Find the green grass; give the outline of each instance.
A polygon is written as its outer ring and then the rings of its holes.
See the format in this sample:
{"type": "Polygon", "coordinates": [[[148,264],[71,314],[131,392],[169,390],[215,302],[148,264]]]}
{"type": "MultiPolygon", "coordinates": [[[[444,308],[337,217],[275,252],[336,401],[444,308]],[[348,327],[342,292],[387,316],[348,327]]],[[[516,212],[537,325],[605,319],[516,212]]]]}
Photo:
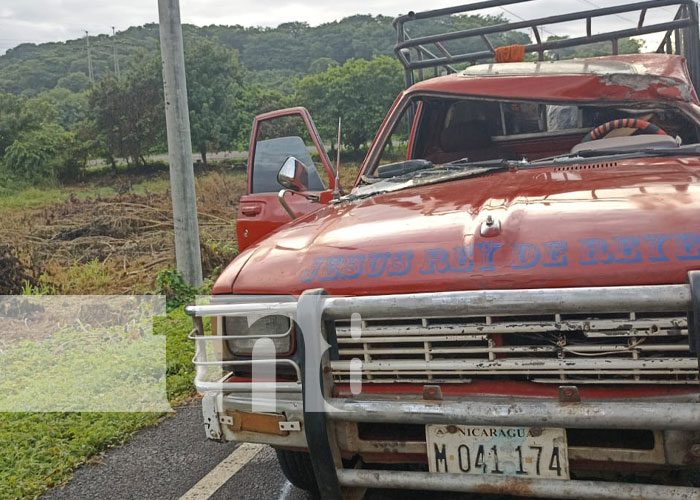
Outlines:
{"type": "Polygon", "coordinates": [[[154,414],[66,413],[15,413],[0,415],[0,499],[36,498],[45,490],[67,479],[75,467],[86,462],[87,458],[109,447],[123,443],[135,430],[158,423],[159,416],[154,414]]]}
{"type": "MultiPolygon", "coordinates": [[[[0,500],[37,498],[48,489],[67,481],[75,468],[87,462],[96,454],[126,441],[137,430],[157,424],[165,415],[161,413],[38,413],[0,413],[0,500]]],[[[113,182],[95,178],[92,184],[88,178],[84,183],[60,187],[30,187],[14,190],[0,189],[0,213],[18,211],[22,209],[46,207],[71,199],[105,198],[117,196],[126,183],[129,193],[140,194],[151,193],[156,194],[165,193],[170,187],[167,172],[150,172],[120,172],[113,182]]],[[[186,316],[182,306],[168,312],[166,317],[154,318],[154,334],[165,335],[167,352],[166,379],[167,398],[173,406],[190,399],[194,393],[193,343],[186,338],[192,326],[191,319],[186,316]]],[[[53,281],[41,282],[35,287],[27,285],[25,294],[95,293],[102,290],[111,275],[104,262],[92,261],[82,265],[66,266],[65,271],[53,281]]],[[[46,375],[39,385],[32,385],[38,400],[43,397],[43,392],[71,390],[61,379],[58,369],[49,364],[45,367],[32,358],[33,346],[24,345],[24,352],[27,356],[27,372],[37,376],[46,375]]],[[[96,348],[93,352],[86,352],[86,363],[99,361],[99,355],[112,357],[106,361],[116,363],[121,353],[113,351],[110,355],[96,348]]],[[[3,343],[0,352],[0,391],[4,388],[2,375],[4,363],[8,361],[8,347],[3,343]]],[[[21,358],[19,350],[12,359],[16,364],[21,358]]],[[[53,346],[36,346],[37,350],[53,346]]]]}
{"type": "MultiPolygon", "coordinates": [[[[14,209],[38,207],[59,203],[71,199],[83,200],[89,198],[104,198],[116,196],[118,192],[118,188],[111,186],[102,186],[90,184],[77,184],[71,186],[39,188],[31,187],[20,189],[0,196],[0,211],[14,209]]],[[[158,177],[130,185],[129,192],[134,194],[157,193],[163,193],[170,188],[169,178],[165,177],[158,177]]]]}
{"type": "MultiPolygon", "coordinates": [[[[76,467],[88,461],[90,457],[110,447],[123,443],[137,430],[158,423],[163,415],[156,413],[0,413],[0,496],[1,500],[36,498],[47,489],[66,481],[76,467]]],[[[154,319],[154,334],[166,336],[167,364],[167,392],[169,400],[174,404],[194,394],[192,361],[193,345],[186,337],[191,328],[191,321],[185,314],[183,308],[172,310],[166,317],[154,319]]]]}

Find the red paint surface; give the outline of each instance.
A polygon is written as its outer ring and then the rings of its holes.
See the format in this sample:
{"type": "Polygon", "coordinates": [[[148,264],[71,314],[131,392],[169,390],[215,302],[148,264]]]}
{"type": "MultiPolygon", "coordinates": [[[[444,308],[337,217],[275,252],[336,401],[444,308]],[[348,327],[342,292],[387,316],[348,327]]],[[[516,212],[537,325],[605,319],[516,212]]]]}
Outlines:
{"type": "MultiPolygon", "coordinates": [[[[252,185],[256,140],[260,124],[265,121],[285,116],[298,115],[303,119],[314,145],[319,153],[320,160],[326,170],[330,184],[327,192],[332,193],[335,183],[334,173],[309,113],[304,107],[296,107],[271,112],[259,115],[254,120],[249,150],[248,167],[248,178],[246,195],[241,197],[236,225],[237,238],[239,250],[243,250],[291,220],[289,215],[278,201],[278,192],[272,193],[251,193],[252,185]]],[[[285,199],[296,216],[300,216],[317,210],[319,205],[308,200],[304,196],[288,194],[285,199]]]]}
{"type": "MultiPolygon", "coordinates": [[[[668,260],[651,262],[658,249],[641,245],[642,262],[611,262],[585,267],[585,250],[580,244],[581,239],[598,238],[614,246],[615,238],[665,234],[700,233],[700,160],[694,157],[619,161],[615,167],[566,170],[554,167],[499,173],[476,179],[460,180],[375,196],[362,201],[322,207],[308,204],[300,197],[288,198],[293,210],[309,214],[288,224],[288,217],[273,194],[244,196],[239,213],[238,240],[241,248],[250,247],[225,269],[213,289],[214,294],[298,294],[309,288],[322,288],[335,295],[366,295],[459,290],[508,289],[667,284],[684,283],[689,270],[700,269],[700,260],[676,258],[694,253],[672,237],[661,246],[668,260]],[[412,269],[405,275],[302,281],[320,260],[385,252],[413,252],[412,269]],[[476,258],[472,272],[423,274],[424,266],[427,249],[452,249],[481,243],[496,243],[503,246],[494,254],[492,269],[480,268],[476,258]],[[567,241],[567,266],[514,269],[519,257],[514,244],[531,244],[541,248],[550,241],[567,241]],[[501,222],[501,234],[491,238],[481,238],[479,228],[489,214],[501,222]],[[254,228],[252,237],[243,238],[244,229],[254,228]],[[271,238],[259,239],[265,234],[279,229],[271,238]]],[[[620,84],[621,80],[599,75],[491,76],[482,78],[453,75],[423,81],[397,97],[379,130],[361,170],[365,169],[400,104],[414,94],[433,93],[547,101],[606,102],[661,101],[681,109],[700,123],[700,108],[682,57],[657,54],[600,57],[635,65],[637,84],[620,84]]],[[[557,388],[522,382],[475,382],[470,384],[441,386],[446,395],[496,394],[554,398],[557,388]]],[[[698,392],[696,387],[579,387],[583,398],[639,397],[698,392]]],[[[419,394],[423,386],[394,384],[388,385],[364,385],[366,393],[419,394]]],[[[624,251],[612,248],[611,257],[623,260],[624,251]]],[[[253,137],[259,120],[282,115],[274,112],[256,119],[253,137]]]]}
{"type": "Polygon", "coordinates": [[[465,77],[458,73],[422,81],[412,87],[409,92],[440,92],[465,95],[501,97],[507,98],[539,100],[609,101],[633,100],[640,101],[652,100],[690,101],[697,104],[698,100],[685,65],[684,57],[661,54],[633,54],[631,55],[609,56],[589,59],[593,61],[610,61],[623,62],[634,66],[637,75],[630,75],[631,79],[637,77],[640,83],[634,86],[616,84],[606,75],[592,74],[558,75],[547,74],[520,76],[475,76],[465,77]],[[687,91],[689,95],[685,96],[683,91],[687,91]]]}
{"type": "Polygon", "coordinates": [[[562,171],[553,167],[502,173],[382,194],[362,201],[327,206],[282,228],[272,237],[259,242],[234,284],[233,273],[225,272],[216,284],[215,293],[262,294],[288,293],[298,294],[307,289],[320,287],[335,295],[363,295],[485,289],[508,289],[684,283],[688,270],[700,268],[700,260],[678,260],[674,257],[684,252],[678,241],[671,239],[662,245],[669,261],[650,262],[656,251],[645,243],[639,246],[644,258],[638,263],[614,263],[585,266],[579,263],[587,257],[579,243],[581,239],[598,238],[607,241],[614,248],[614,237],[700,232],[700,189],[700,158],[620,160],[614,168],[562,171]],[[314,270],[318,259],[400,251],[413,252],[412,270],[405,276],[368,278],[303,281],[305,274],[314,270]],[[426,249],[451,249],[485,242],[503,245],[494,253],[493,270],[482,270],[481,256],[475,251],[474,272],[423,275],[426,249]],[[512,269],[519,257],[513,244],[533,244],[540,247],[549,241],[566,241],[569,246],[566,267],[512,269]],[[480,236],[479,228],[489,214],[501,222],[501,233],[492,239],[480,236]]]}

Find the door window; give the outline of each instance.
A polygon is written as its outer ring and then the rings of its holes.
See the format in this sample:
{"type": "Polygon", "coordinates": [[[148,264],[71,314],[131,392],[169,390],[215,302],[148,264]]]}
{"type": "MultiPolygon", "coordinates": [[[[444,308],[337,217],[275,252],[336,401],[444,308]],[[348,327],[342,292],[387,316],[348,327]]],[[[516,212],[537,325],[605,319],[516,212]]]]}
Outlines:
{"type": "Polygon", "coordinates": [[[309,186],[309,191],[324,191],[329,184],[328,173],[314,144],[304,120],[301,114],[292,114],[266,119],[259,122],[255,140],[255,151],[252,168],[251,193],[262,193],[277,192],[284,188],[277,182],[277,175],[281,167],[290,156],[302,162],[308,172],[309,186]]]}

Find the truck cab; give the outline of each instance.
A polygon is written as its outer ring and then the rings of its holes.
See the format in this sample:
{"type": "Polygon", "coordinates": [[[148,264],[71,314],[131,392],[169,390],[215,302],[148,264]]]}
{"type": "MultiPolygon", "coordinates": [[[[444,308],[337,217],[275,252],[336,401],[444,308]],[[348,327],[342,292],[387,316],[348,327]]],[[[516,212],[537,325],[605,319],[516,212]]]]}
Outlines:
{"type": "Polygon", "coordinates": [[[201,393],[208,438],[266,443],[276,448],[282,469],[293,484],[328,498],[345,498],[363,488],[401,488],[553,498],[700,498],[700,403],[698,355],[700,340],[700,104],[696,92],[699,42],[697,8],[691,0],[644,2],[445,34],[408,38],[405,26],[426,19],[519,2],[500,0],[398,17],[396,53],[406,69],[407,89],[394,101],[371,146],[353,186],[343,190],[308,111],[297,107],[256,117],[251,139],[247,195],[242,198],[237,225],[240,254],[222,273],[207,301],[186,308],[195,320],[197,387],[201,393]],[[603,39],[611,42],[614,55],[587,59],[547,60],[548,51],[603,39]],[[619,38],[656,31],[665,35],[657,54],[615,55],[619,38]],[[540,39],[538,26],[574,20],[586,22],[586,37],[547,42],[540,39]],[[636,29],[593,35],[592,19],[620,12],[640,16],[636,29]],[[532,27],[537,42],[526,47],[492,47],[487,35],[532,27]],[[671,21],[645,25],[646,11],[662,3],[679,9],[671,21]],[[484,51],[451,53],[444,42],[474,38],[484,39],[484,51]],[[446,75],[421,80],[429,68],[446,75]]]}

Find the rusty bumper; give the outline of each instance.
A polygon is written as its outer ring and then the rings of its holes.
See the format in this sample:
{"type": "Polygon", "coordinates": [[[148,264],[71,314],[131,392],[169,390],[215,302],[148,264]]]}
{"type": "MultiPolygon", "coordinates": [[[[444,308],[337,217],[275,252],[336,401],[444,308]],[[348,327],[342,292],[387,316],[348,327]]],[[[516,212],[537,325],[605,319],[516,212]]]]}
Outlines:
{"type": "Polygon", "coordinates": [[[335,410],[327,413],[328,419],[361,422],[387,423],[488,425],[503,426],[540,426],[572,428],[683,430],[700,431],[700,403],[697,396],[691,396],[683,400],[676,398],[643,402],[604,401],[565,403],[532,399],[517,401],[480,400],[458,401],[404,401],[329,399],[329,405],[335,410]]]}
{"type": "Polygon", "coordinates": [[[647,500],[696,500],[700,498],[700,489],[696,488],[593,481],[566,481],[539,479],[505,478],[491,476],[487,478],[462,474],[439,474],[424,472],[408,472],[365,470],[350,470],[346,469],[337,471],[340,484],[346,487],[369,488],[381,488],[500,494],[528,497],[559,499],[600,500],[617,500],[624,499],[647,500]]]}

